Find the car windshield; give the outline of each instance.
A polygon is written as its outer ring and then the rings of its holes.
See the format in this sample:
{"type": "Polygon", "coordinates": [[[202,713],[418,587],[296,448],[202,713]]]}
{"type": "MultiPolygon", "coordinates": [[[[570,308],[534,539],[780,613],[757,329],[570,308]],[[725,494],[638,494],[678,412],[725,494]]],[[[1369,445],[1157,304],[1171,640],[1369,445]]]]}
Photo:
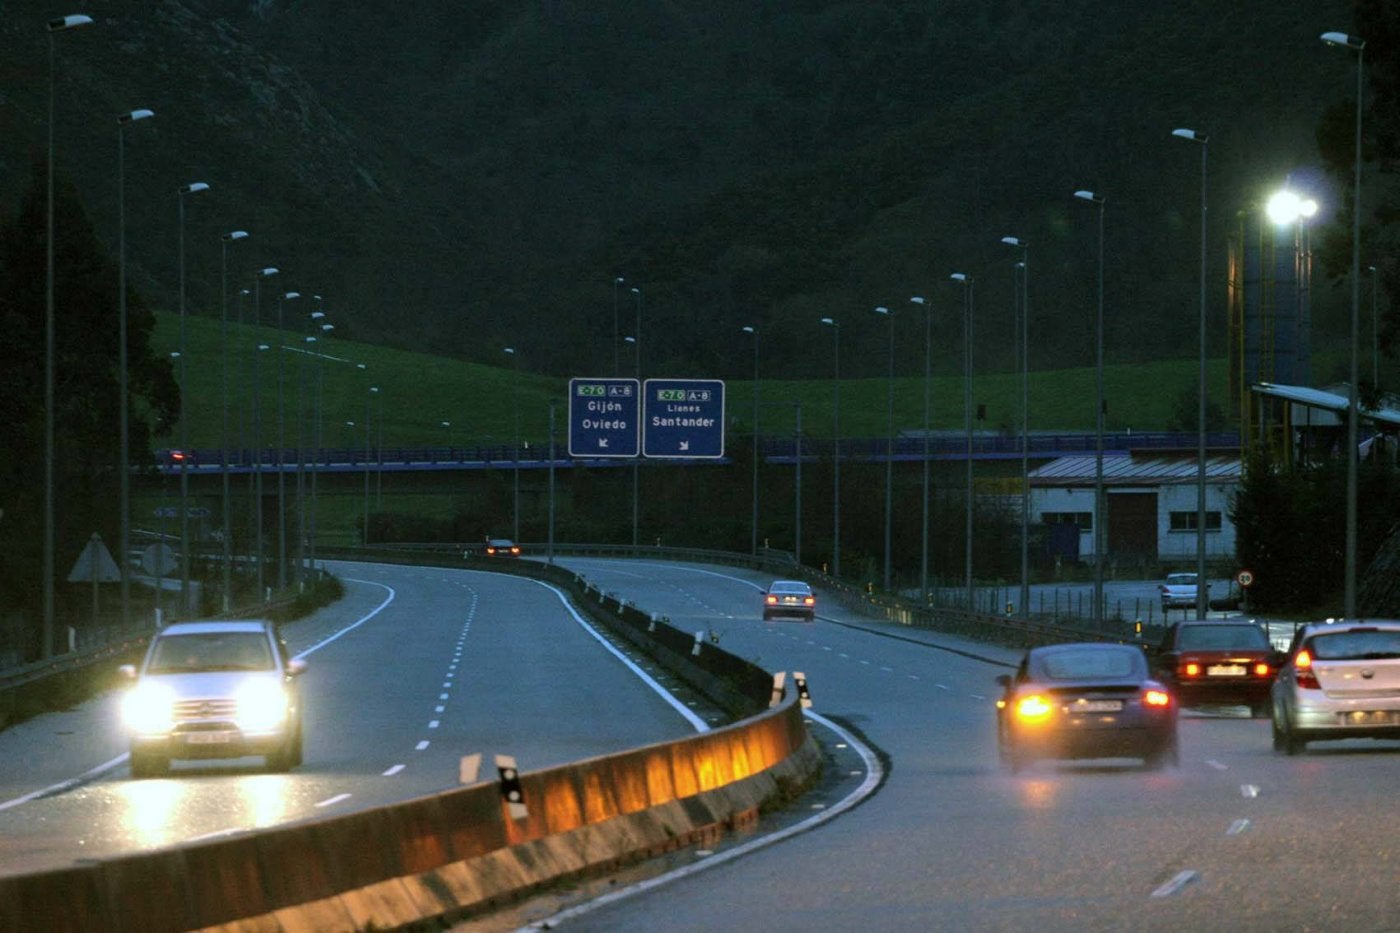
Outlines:
{"type": "Polygon", "coordinates": [[[1122,650],[1095,647],[1083,649],[1053,651],[1042,656],[1040,667],[1045,677],[1052,680],[1072,680],[1122,678],[1142,673],[1142,653],[1131,648],[1122,650]]]}
{"type": "Polygon", "coordinates": [[[1348,631],[1315,635],[1310,641],[1309,650],[1315,660],[1363,660],[1400,658],[1400,631],[1370,629],[1348,631]]]}
{"type": "Polygon", "coordinates": [[[1270,643],[1263,630],[1253,625],[1213,624],[1184,626],[1180,629],[1177,640],[1178,648],[1184,650],[1237,649],[1270,649],[1270,643]]]}
{"type": "Polygon", "coordinates": [[[264,634],[257,632],[219,632],[215,633],[192,633],[159,637],[147,672],[156,674],[201,671],[262,671],[275,669],[269,641],[264,634]]]}

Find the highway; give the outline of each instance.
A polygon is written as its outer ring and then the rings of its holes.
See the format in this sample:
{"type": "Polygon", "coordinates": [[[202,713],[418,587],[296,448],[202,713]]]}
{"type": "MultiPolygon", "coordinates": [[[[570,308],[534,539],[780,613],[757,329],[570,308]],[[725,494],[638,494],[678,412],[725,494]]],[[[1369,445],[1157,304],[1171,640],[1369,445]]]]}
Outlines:
{"type": "MultiPolygon", "coordinates": [[[[1244,711],[1188,712],[1181,718],[1182,766],[1157,774],[1133,762],[1039,763],[1015,778],[998,769],[994,738],[994,679],[1018,653],[858,618],[826,602],[814,623],[760,621],[758,595],[768,580],[751,572],[713,567],[564,559],[561,563],[688,628],[716,632],[724,648],[774,669],[807,672],[815,712],[860,731],[886,758],[889,777],[870,800],[810,832],[726,861],[723,846],[672,861],[682,877],[663,885],[653,878],[628,897],[623,878],[604,904],[538,905],[462,929],[553,928],[576,930],[968,930],[1393,929],[1400,901],[1394,882],[1400,862],[1393,788],[1400,766],[1396,743],[1322,743],[1300,758],[1284,758],[1271,751],[1268,721],[1246,719],[1244,711]]],[[[819,794],[796,803],[795,811],[816,810],[832,802],[819,794]]]]}
{"type": "Polygon", "coordinates": [[[632,667],[585,627],[552,589],[527,579],[460,570],[342,564],[331,567],[346,583],[346,598],[307,619],[282,627],[291,651],[309,662],[304,678],[305,764],[288,774],[264,774],[261,759],[176,763],[170,779],[129,780],[113,692],[66,712],[46,715],[0,732],[0,873],[16,874],[124,852],[152,848],[417,797],[457,785],[462,755],[482,752],[488,770],[495,754],[512,754],[523,771],[695,733],[708,724],[648,685],[649,675],[632,667]]]}

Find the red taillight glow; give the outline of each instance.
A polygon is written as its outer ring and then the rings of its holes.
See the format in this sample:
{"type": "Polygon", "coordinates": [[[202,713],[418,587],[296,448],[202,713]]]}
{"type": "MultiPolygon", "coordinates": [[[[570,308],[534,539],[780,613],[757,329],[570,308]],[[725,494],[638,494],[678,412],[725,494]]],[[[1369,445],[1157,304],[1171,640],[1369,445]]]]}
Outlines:
{"type": "Polygon", "coordinates": [[[811,606],[815,606],[815,598],[810,596],[804,598],[804,605],[811,606]]]}
{"type": "Polygon", "coordinates": [[[1181,676],[1194,677],[1201,675],[1201,668],[1200,664],[1193,662],[1188,662],[1181,666],[1180,672],[1181,676]]]}
{"type": "Polygon", "coordinates": [[[1266,677],[1271,674],[1271,667],[1266,663],[1257,663],[1254,667],[1255,676],[1266,677]]]}
{"type": "Polygon", "coordinates": [[[1303,650],[1298,653],[1294,661],[1295,670],[1294,675],[1295,681],[1298,686],[1305,689],[1321,689],[1320,684],[1312,668],[1312,659],[1309,651],[1303,650]]]}
{"type": "Polygon", "coordinates": [[[1143,701],[1144,705],[1152,707],[1166,707],[1170,705],[1171,699],[1169,694],[1163,691],[1155,690],[1146,690],[1143,696],[1143,701]]]}
{"type": "Polygon", "coordinates": [[[1038,695],[1031,695],[1020,699],[1017,703],[1016,710],[1018,717],[1024,720],[1036,720],[1048,717],[1052,708],[1045,698],[1038,695]]]}

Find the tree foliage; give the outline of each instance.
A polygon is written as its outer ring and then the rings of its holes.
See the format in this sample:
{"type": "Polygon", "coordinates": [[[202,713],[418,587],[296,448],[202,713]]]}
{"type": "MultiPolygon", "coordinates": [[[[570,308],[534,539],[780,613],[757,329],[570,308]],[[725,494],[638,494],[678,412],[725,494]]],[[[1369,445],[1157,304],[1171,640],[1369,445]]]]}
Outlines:
{"type": "MultiPolygon", "coordinates": [[[[54,410],[55,568],[60,584],[93,531],[100,533],[114,553],[118,534],[119,398],[117,268],[97,240],[83,208],[69,185],[58,185],[54,202],[54,410]]],[[[0,610],[35,611],[41,605],[44,526],[45,416],[47,285],[47,201],[44,165],[38,164],[15,218],[0,231],[0,363],[0,551],[6,555],[6,570],[0,580],[0,610]]],[[[130,448],[137,463],[151,447],[152,435],[167,430],[178,412],[178,394],[169,360],[153,359],[149,343],[155,320],[137,293],[128,292],[128,367],[131,398],[130,448]]]]}

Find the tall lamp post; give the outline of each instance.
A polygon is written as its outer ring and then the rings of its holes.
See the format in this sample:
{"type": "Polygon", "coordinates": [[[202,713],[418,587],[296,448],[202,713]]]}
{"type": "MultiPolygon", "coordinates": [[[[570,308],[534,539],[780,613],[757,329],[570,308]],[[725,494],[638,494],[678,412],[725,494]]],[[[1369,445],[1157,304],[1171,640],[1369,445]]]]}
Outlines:
{"type": "Polygon", "coordinates": [[[1029,507],[1030,503],[1028,467],[1028,388],[1029,248],[1027,240],[1012,236],[1003,236],[1000,242],[1021,249],[1022,259],[1016,266],[1020,274],[1016,317],[1019,322],[1017,341],[1019,345],[1021,437],[1021,545],[1020,593],[1019,597],[1020,613],[1023,618],[1028,617],[1030,609],[1029,578],[1029,507]]]}
{"type": "Polygon", "coordinates": [[[892,490],[893,482],[892,473],[894,437],[894,316],[889,307],[879,306],[874,309],[876,313],[887,317],[889,341],[887,385],[887,447],[885,481],[884,522],[884,563],[883,586],[888,593],[892,586],[892,490]]]}
{"type": "MultiPolygon", "coordinates": [[[[154,116],[153,110],[139,109],[118,116],[118,205],[119,227],[119,425],[120,436],[118,469],[119,477],[120,540],[119,545],[121,618],[124,626],[130,625],[130,490],[128,329],[125,247],[125,228],[124,133],[127,125],[154,116]]],[[[46,635],[46,652],[50,650],[46,635]]]]}
{"type": "Polygon", "coordinates": [[[1373,385],[1378,395],[1380,390],[1379,371],[1378,321],[1377,312],[1378,283],[1376,266],[1372,265],[1367,267],[1371,275],[1372,315],[1372,355],[1373,385]]]}
{"type": "Polygon", "coordinates": [[[282,341],[284,328],[283,309],[285,301],[300,298],[300,292],[290,291],[279,295],[278,302],[277,333],[278,348],[277,357],[277,383],[278,391],[277,414],[278,424],[276,461],[278,476],[278,587],[283,590],[287,585],[287,567],[288,557],[286,535],[285,494],[285,447],[284,400],[284,365],[285,347],[282,341]]]}
{"type": "Polygon", "coordinates": [[[1094,601],[1092,618],[1095,629],[1101,629],[1103,622],[1103,590],[1104,526],[1106,519],[1103,474],[1103,442],[1105,406],[1103,377],[1104,345],[1104,218],[1105,198],[1089,190],[1076,190],[1074,197],[1098,206],[1098,289],[1096,320],[1096,401],[1095,409],[1096,439],[1095,495],[1093,520],[1094,554],[1094,601]]]}
{"type": "Polygon", "coordinates": [[[751,334],[753,351],[752,418],[752,472],[751,485],[752,489],[751,522],[751,553],[756,556],[758,552],[759,486],[758,468],[759,456],[759,337],[757,327],[750,325],[741,327],[743,333],[751,334]]]}
{"type": "Polygon", "coordinates": [[[181,613],[189,612],[190,551],[187,465],[189,461],[187,403],[189,388],[186,376],[186,307],[184,230],[185,196],[209,190],[209,185],[203,181],[180,186],[177,190],[178,221],[179,335],[180,428],[180,443],[182,456],[180,461],[181,599],[181,613]]]}
{"type": "MultiPolygon", "coordinates": [[[[640,387],[642,380],[641,355],[641,329],[642,295],[639,287],[630,287],[635,300],[635,325],[634,334],[631,340],[634,346],[635,368],[635,375],[640,387]]],[[[632,544],[634,548],[638,545],[640,504],[639,485],[639,456],[633,458],[632,544]]]]}
{"type": "Polygon", "coordinates": [[[1179,128],[1172,131],[1172,136],[1201,144],[1200,193],[1200,235],[1198,340],[1199,354],[1198,358],[1197,517],[1197,565],[1196,614],[1198,619],[1206,619],[1209,603],[1208,584],[1206,573],[1206,409],[1207,388],[1206,375],[1206,275],[1207,251],[1207,175],[1208,135],[1186,128],[1179,128]]]}
{"type": "Polygon", "coordinates": [[[1365,42],[1361,38],[1338,32],[1326,32],[1320,37],[1325,44],[1347,48],[1356,52],[1356,100],[1354,138],[1354,186],[1352,204],[1353,221],[1352,242],[1352,283],[1350,354],[1350,379],[1348,407],[1347,478],[1344,607],[1344,618],[1355,618],[1356,602],[1357,555],[1358,437],[1359,419],[1357,389],[1360,276],[1360,239],[1362,154],[1361,150],[1364,55],[1365,42]]]}
{"type": "Polygon", "coordinates": [[[513,446],[513,531],[512,540],[519,544],[520,538],[519,466],[520,454],[519,380],[519,363],[515,347],[507,347],[502,351],[510,356],[514,367],[512,394],[513,446]]]}
{"type": "MultiPolygon", "coordinates": [[[[54,395],[56,360],[55,352],[54,245],[54,151],[55,33],[92,23],[92,19],[86,15],[74,14],[51,20],[47,24],[49,39],[48,152],[46,177],[47,189],[45,354],[45,408],[44,462],[45,478],[43,583],[43,657],[52,656],[54,649],[55,615],[55,560],[56,538],[55,509],[55,412],[54,395]]],[[[122,462],[122,475],[126,476],[127,464],[122,462]]],[[[122,558],[125,569],[126,555],[123,550],[122,558]]],[[[123,581],[127,574],[123,568],[123,581]]]]}
{"type": "Polygon", "coordinates": [[[833,374],[833,521],[832,576],[839,578],[841,574],[840,565],[840,514],[841,510],[840,483],[841,436],[840,431],[840,368],[839,364],[840,334],[840,325],[834,318],[823,317],[821,323],[831,327],[833,331],[834,365],[833,374]]]}
{"type": "Polygon", "coordinates": [[[229,244],[248,237],[248,232],[241,230],[236,230],[221,235],[221,319],[220,334],[221,356],[221,506],[222,544],[222,608],[225,613],[231,610],[232,560],[232,545],[229,458],[229,384],[227,254],[229,244]]]}
{"type": "Polygon", "coordinates": [[[970,611],[974,608],[973,573],[973,474],[972,409],[972,350],[973,346],[972,327],[973,278],[963,273],[952,273],[950,279],[964,284],[964,413],[966,446],[965,457],[965,606],[970,611]]]}
{"type": "Polygon", "coordinates": [[[620,376],[620,326],[618,289],[626,280],[621,276],[615,276],[613,283],[614,322],[612,343],[613,359],[613,375],[616,377],[620,376]]]}
{"type": "MultiPolygon", "coordinates": [[[[321,296],[315,294],[319,309],[308,314],[308,334],[303,338],[305,350],[298,371],[297,416],[297,472],[296,501],[298,512],[298,535],[296,549],[296,566],[294,578],[300,589],[305,577],[307,554],[307,518],[306,495],[307,450],[305,424],[307,413],[306,397],[307,367],[313,357],[319,359],[316,332],[326,315],[320,309],[321,296]]],[[[311,410],[314,416],[314,403],[311,410]]]]}
{"type": "MultiPolygon", "coordinates": [[[[259,599],[266,599],[263,529],[263,485],[264,459],[262,445],[262,418],[260,384],[261,380],[261,355],[270,345],[259,342],[255,344],[253,362],[253,423],[254,439],[253,450],[255,461],[253,466],[254,504],[256,551],[256,579],[259,599]]],[[[261,335],[262,327],[260,307],[260,286],[262,279],[277,275],[280,270],[275,267],[265,267],[254,274],[254,317],[255,331],[261,335]]]]}
{"type": "MultiPolygon", "coordinates": [[[[310,568],[314,579],[317,573],[316,553],[318,510],[318,475],[320,471],[319,465],[324,454],[323,441],[323,386],[322,374],[324,353],[318,353],[316,358],[315,408],[313,430],[316,465],[311,472],[311,511],[309,535],[310,559],[310,568]]],[[[323,339],[327,338],[334,329],[334,324],[322,323],[319,328],[323,339]]]]}
{"type": "Polygon", "coordinates": [[[920,567],[921,594],[922,604],[927,607],[929,600],[928,573],[929,543],[930,467],[929,461],[931,398],[931,307],[923,296],[912,296],[909,301],[923,308],[925,321],[923,397],[922,456],[921,562],[920,567]]]}

